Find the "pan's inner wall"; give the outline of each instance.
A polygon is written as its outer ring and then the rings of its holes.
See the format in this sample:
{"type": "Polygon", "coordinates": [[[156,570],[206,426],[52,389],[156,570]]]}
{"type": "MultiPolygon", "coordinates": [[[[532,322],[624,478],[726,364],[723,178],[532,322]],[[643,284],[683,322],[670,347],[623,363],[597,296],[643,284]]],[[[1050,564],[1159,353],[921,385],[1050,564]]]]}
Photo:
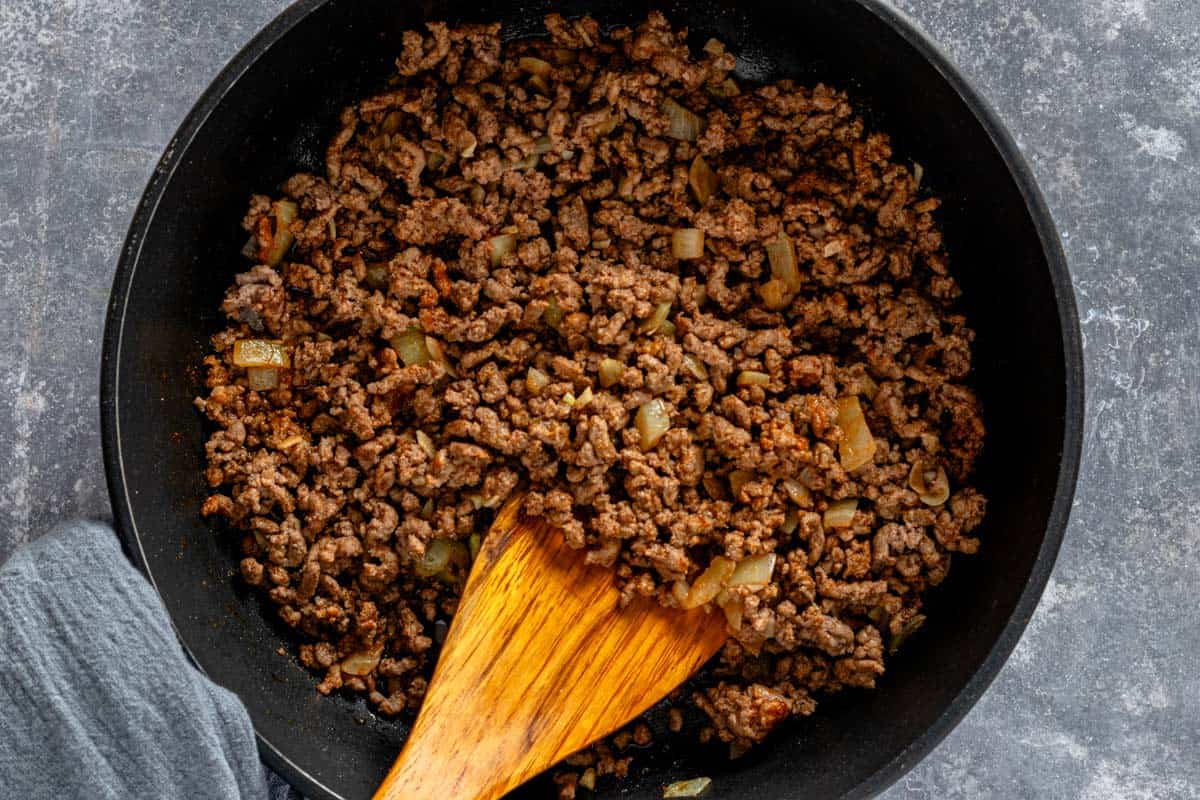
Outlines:
{"type": "MultiPolygon", "coordinates": [[[[690,26],[697,44],[717,35],[740,57],[745,78],[824,81],[849,90],[876,128],[891,132],[898,155],[922,163],[928,185],[946,201],[941,215],[954,268],[966,291],[964,306],[976,330],[977,381],[990,433],[977,482],[990,500],[980,556],[956,560],[948,582],[931,597],[930,622],[890,665],[878,691],[849,693],[823,701],[818,712],[729,767],[718,748],[681,743],[640,754],[622,797],[660,797],[663,783],[700,774],[715,777],[724,797],[831,797],[865,792],[912,764],[895,760],[945,712],[987,656],[1009,619],[1042,545],[1059,473],[1065,410],[1063,338],[1045,256],[1019,190],[982,126],[938,71],[888,25],[856,3],[822,0],[756,7],[709,1],[664,8],[673,22],[690,26]]],[[[128,298],[117,371],[117,433],[130,514],[150,571],[186,644],[206,672],[243,698],[262,737],[279,751],[274,759],[313,797],[368,798],[404,740],[402,725],[374,718],[361,700],[318,696],[314,678],[296,663],[284,632],[233,578],[236,562],[233,537],[216,534],[197,516],[203,486],[203,423],[191,404],[208,337],[221,326],[216,310],[224,289],[245,265],[238,254],[245,237],[238,224],[250,193],[269,191],[298,169],[317,170],[341,106],[380,87],[399,48],[400,33],[428,19],[504,22],[514,34],[536,34],[549,3],[524,3],[489,9],[466,3],[396,3],[389,0],[335,0],[316,10],[265,52],[227,93],[185,148],[142,234],[128,298]]],[[[568,3],[553,5],[568,14],[589,10],[605,23],[635,24],[651,7],[640,3],[568,3]]]]}

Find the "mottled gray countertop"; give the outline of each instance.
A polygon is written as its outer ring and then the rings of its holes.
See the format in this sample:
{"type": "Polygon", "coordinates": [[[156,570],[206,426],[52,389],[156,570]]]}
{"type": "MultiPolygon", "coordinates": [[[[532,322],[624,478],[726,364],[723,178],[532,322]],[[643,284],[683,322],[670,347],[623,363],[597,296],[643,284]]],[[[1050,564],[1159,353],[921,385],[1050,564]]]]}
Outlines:
{"type": "MultiPolygon", "coordinates": [[[[1200,579],[1200,296],[1200,1],[1187,0],[902,0],[898,3],[936,38],[998,109],[1040,179],[1068,254],[1085,339],[1088,409],[1082,472],[1066,543],[1037,613],[1012,657],[984,698],[939,748],[884,795],[889,798],[1200,798],[1200,632],[1196,586],[1200,579]]],[[[109,515],[100,455],[97,388],[101,330],[113,268],[134,205],[170,135],[219,68],[286,4],[277,0],[3,0],[0,4],[0,557],[62,517],[109,515]]]]}

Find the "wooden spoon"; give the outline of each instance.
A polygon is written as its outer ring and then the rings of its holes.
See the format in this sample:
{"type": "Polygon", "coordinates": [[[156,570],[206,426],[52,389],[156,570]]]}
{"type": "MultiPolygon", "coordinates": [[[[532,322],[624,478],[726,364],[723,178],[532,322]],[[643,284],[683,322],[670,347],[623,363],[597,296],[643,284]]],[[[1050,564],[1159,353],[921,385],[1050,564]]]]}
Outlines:
{"type": "Polygon", "coordinates": [[[689,611],[662,608],[654,599],[637,598],[622,610],[610,570],[585,564],[583,553],[567,546],[560,530],[540,519],[521,517],[519,500],[509,502],[500,512],[476,559],[417,719],[400,756],[374,796],[375,800],[494,800],[574,752],[620,727],[670,692],[716,653],[726,639],[724,615],[701,608],[689,611]]]}

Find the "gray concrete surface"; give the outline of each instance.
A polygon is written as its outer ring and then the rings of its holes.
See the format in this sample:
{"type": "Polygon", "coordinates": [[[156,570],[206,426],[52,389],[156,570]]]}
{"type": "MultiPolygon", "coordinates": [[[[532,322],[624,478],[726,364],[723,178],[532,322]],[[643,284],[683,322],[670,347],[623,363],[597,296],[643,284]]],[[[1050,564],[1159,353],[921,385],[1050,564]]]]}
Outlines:
{"type": "MultiPolygon", "coordinates": [[[[946,49],[997,108],[1033,165],[1063,235],[1084,328],[1089,400],[1083,471],[1066,544],[1037,614],[1012,658],[982,701],[939,748],[884,795],[888,798],[1200,798],[1200,629],[1195,587],[1200,578],[1200,399],[1200,269],[1200,2],[1190,0],[898,0],[946,49]]],[[[98,440],[97,376],[103,315],[116,255],[138,196],[171,133],[217,70],[286,3],[268,0],[4,0],[0,5],[0,557],[62,517],[108,515],[98,440]]]]}

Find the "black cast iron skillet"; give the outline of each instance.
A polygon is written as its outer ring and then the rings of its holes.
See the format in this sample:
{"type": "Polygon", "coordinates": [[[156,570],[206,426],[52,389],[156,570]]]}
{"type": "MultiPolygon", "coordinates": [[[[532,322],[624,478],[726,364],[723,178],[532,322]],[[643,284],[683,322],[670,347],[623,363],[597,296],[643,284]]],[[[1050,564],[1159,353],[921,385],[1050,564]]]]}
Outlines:
{"type": "MultiPolygon", "coordinates": [[[[929,622],[893,660],[877,691],[852,691],[821,701],[816,715],[791,725],[732,765],[719,747],[679,743],[640,753],[628,782],[600,794],[655,799],[668,781],[703,775],[715,778],[714,798],[862,797],[879,791],[903,774],[941,739],[982,694],[1021,635],[1050,573],[1066,524],[1079,459],[1083,384],[1078,326],[1069,279],[1052,221],[1026,165],[994,114],[938,50],[893,9],[875,0],[797,0],[779,5],[705,0],[656,7],[690,29],[696,44],[716,35],[738,56],[742,78],[825,81],[852,92],[872,126],[891,133],[897,153],[922,164],[927,185],[946,201],[941,216],[954,269],[965,290],[963,306],[976,330],[977,386],[985,405],[989,437],[976,482],[990,500],[978,557],[956,559],[948,581],[929,597],[929,622]]],[[[245,237],[238,224],[251,192],[271,192],[283,178],[300,169],[318,170],[340,107],[381,87],[398,52],[401,32],[429,20],[503,22],[508,36],[538,34],[545,11],[591,12],[605,24],[636,24],[655,6],[637,2],[527,2],[482,9],[471,3],[398,3],[393,0],[305,0],[288,9],[239,53],[200,100],[168,147],[136,212],[115,280],[104,343],[102,406],[105,458],[116,523],[131,557],[154,581],[191,656],[214,680],[236,692],[249,707],[265,760],[313,798],[367,798],[401,747],[405,725],[375,717],[362,700],[317,695],[314,677],[296,663],[287,634],[233,577],[236,537],[210,529],[197,514],[204,489],[202,419],[192,408],[200,362],[221,322],[217,310],[223,290],[246,265],[238,254],[245,237]]]]}

